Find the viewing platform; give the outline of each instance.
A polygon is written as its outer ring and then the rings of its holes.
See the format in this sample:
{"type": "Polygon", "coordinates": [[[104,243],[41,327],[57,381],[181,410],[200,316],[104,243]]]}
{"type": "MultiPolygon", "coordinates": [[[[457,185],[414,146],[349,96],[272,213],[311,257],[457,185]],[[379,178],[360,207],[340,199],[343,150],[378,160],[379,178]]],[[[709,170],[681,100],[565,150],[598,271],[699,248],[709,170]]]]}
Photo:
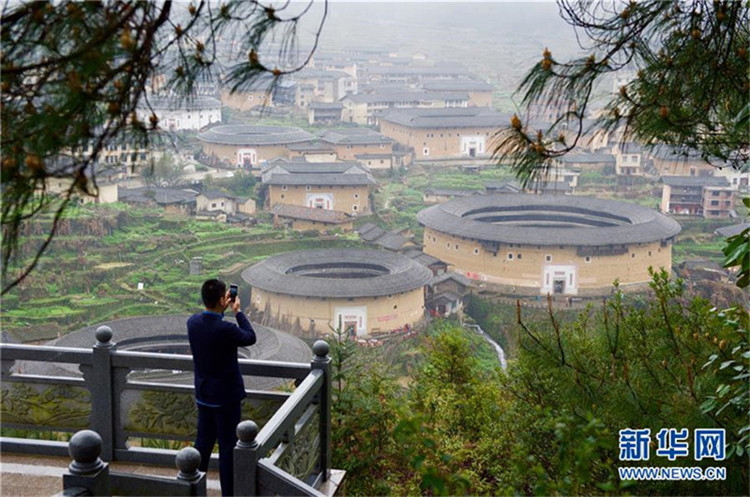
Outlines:
{"type": "MultiPolygon", "coordinates": [[[[0,439],[4,495],[51,495],[65,491],[65,495],[219,495],[217,454],[212,455],[209,479],[197,469],[200,457],[192,447],[196,420],[193,386],[166,382],[163,375],[155,382],[138,372],[162,370],[184,375],[194,368],[190,355],[118,350],[111,328],[102,325],[95,332],[96,342],[91,349],[61,347],[0,344],[2,383],[3,435],[0,439]],[[84,376],[42,375],[24,374],[17,366],[19,360],[76,366],[84,376]]],[[[333,495],[345,472],[331,469],[331,362],[326,341],[315,342],[311,363],[297,363],[239,359],[242,376],[276,378],[286,382],[284,388],[273,390],[247,390],[235,453],[235,495],[333,495]]]]}

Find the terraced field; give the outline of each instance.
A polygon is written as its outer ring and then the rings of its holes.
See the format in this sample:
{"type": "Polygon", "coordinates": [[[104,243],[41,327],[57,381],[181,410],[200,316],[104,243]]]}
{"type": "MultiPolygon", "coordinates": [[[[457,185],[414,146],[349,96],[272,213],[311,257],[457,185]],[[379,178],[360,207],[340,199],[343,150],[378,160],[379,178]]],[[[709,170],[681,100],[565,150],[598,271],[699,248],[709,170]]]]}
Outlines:
{"type": "MultiPolygon", "coordinates": [[[[356,235],[321,237],[277,230],[266,224],[249,227],[238,227],[163,215],[160,211],[115,205],[85,207],[70,212],[70,230],[61,232],[29,278],[4,298],[0,314],[3,330],[19,341],[26,342],[50,339],[96,322],[132,316],[192,312],[200,308],[199,285],[207,278],[216,276],[237,282],[242,269],[275,253],[310,248],[362,246],[356,235]],[[203,272],[199,275],[189,276],[189,261],[194,257],[203,257],[203,272]],[[86,233],[90,231],[103,231],[96,235],[86,233]]],[[[42,238],[42,234],[29,236],[27,243],[32,244],[42,238]]],[[[248,296],[246,287],[243,297],[247,303],[248,296]]]]}

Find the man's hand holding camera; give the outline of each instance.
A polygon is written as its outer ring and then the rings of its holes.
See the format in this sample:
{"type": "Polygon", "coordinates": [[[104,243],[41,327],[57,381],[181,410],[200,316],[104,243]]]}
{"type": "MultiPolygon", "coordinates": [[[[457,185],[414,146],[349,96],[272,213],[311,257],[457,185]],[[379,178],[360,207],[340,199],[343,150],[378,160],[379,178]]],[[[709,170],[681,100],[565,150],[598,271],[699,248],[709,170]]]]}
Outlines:
{"type": "Polygon", "coordinates": [[[229,306],[234,313],[236,314],[236,313],[241,311],[241,304],[239,296],[236,296],[233,300],[230,296],[228,290],[227,294],[227,298],[229,306]]]}

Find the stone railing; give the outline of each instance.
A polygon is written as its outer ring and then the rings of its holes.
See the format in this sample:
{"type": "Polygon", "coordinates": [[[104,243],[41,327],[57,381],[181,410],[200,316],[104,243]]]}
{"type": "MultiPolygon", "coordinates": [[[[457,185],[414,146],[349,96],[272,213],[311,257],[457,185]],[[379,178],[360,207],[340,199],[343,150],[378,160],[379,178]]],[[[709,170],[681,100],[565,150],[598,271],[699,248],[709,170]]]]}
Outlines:
{"type": "MultiPolygon", "coordinates": [[[[96,331],[96,342],[92,349],[0,344],[3,434],[0,438],[0,452],[69,456],[69,442],[54,439],[86,429],[96,432],[101,438],[100,458],[104,460],[174,466],[178,452],[169,445],[181,445],[194,439],[196,417],[192,385],[162,381],[171,374],[185,382],[194,368],[191,356],[116,350],[111,328],[103,326],[96,331]],[[26,439],[23,431],[53,433],[52,440],[26,439]]],[[[235,493],[242,495],[285,494],[314,495],[330,476],[331,418],[330,361],[327,342],[317,341],[313,347],[314,357],[311,363],[288,363],[240,359],[240,369],[243,376],[275,378],[295,383],[293,392],[248,390],[243,413],[244,421],[238,427],[239,441],[235,453],[235,493]]],[[[218,468],[218,458],[213,454],[210,467],[218,468]]]]}

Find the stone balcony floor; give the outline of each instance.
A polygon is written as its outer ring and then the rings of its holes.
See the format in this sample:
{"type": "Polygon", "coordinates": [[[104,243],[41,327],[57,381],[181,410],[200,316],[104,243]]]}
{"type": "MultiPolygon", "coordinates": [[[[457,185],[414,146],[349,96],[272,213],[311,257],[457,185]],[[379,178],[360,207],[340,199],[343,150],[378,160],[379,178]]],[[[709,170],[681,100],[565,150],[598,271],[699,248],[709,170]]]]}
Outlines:
{"type": "MultiPolygon", "coordinates": [[[[51,496],[62,491],[62,476],[71,460],[67,458],[1,453],[0,458],[0,496],[26,497],[35,496],[51,496]]],[[[175,478],[179,470],[165,467],[141,465],[129,463],[115,462],[110,465],[110,470],[115,471],[175,478]]],[[[209,496],[221,496],[218,471],[210,470],[206,488],[209,496]]]]}

